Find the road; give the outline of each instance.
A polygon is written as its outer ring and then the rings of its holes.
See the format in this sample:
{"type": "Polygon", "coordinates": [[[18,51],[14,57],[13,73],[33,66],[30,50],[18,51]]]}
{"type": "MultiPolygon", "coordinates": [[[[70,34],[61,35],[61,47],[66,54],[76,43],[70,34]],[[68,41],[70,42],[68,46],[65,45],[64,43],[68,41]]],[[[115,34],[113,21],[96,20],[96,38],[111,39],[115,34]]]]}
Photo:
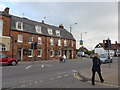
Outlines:
{"type": "MultiPolygon", "coordinates": [[[[3,66],[2,69],[2,84],[3,88],[7,88],[11,89],[16,88],[117,88],[117,81],[116,83],[112,83],[106,82],[103,84],[102,84],[98,81],[95,86],[91,85],[91,80],[90,82],[91,77],[90,72],[91,72],[92,62],[90,58],[82,58],[71,60],[70,60],[65,63],[62,63],[58,61],[46,61],[42,62],[38,61],[32,62],[21,62],[17,65],[15,66],[3,66]],[[89,80],[85,82],[81,80],[83,78],[78,78],[74,72],[77,71],[83,76],[88,78],[86,79],[90,79],[89,80]]],[[[114,65],[116,66],[118,62],[118,59],[116,58],[114,58],[110,68],[109,69],[114,65]]],[[[102,64],[102,68],[108,67],[108,64],[104,64],[103,66],[102,64]]]]}

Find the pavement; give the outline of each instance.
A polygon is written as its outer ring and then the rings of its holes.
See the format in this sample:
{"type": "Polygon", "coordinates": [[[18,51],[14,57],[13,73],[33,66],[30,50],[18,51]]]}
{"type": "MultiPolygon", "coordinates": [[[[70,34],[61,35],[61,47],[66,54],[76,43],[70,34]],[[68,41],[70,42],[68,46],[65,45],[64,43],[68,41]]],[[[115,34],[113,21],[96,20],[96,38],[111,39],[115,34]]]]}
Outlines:
{"type": "MultiPolygon", "coordinates": [[[[104,79],[105,80],[104,83],[100,83],[106,85],[107,86],[120,87],[119,83],[118,82],[118,64],[116,60],[114,63],[113,61],[112,65],[111,63],[109,67],[109,63],[107,64],[102,64],[101,67],[101,72],[104,79]]],[[[85,69],[87,68],[80,70],[79,73],[83,76],[89,78],[93,77],[92,76],[92,72],[90,67],[90,69],[85,69]]],[[[100,81],[99,78],[98,74],[96,73],[95,79],[97,80],[95,81],[100,81]]],[[[98,84],[100,84],[99,82],[98,84]]]]}

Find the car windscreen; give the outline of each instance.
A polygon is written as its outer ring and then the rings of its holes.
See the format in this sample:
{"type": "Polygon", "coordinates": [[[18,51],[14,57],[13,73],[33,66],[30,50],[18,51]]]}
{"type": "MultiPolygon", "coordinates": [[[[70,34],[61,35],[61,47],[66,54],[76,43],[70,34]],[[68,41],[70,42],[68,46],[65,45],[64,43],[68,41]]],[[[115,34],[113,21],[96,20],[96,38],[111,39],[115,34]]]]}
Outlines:
{"type": "Polygon", "coordinates": [[[100,58],[106,58],[106,56],[105,55],[101,55],[100,58]]]}

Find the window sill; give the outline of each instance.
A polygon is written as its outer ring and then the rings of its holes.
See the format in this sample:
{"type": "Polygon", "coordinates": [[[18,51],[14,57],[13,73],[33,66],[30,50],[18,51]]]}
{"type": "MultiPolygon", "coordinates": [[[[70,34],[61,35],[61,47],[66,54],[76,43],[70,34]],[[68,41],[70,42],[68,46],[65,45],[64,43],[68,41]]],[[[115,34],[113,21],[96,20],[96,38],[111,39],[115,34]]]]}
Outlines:
{"type": "Polygon", "coordinates": [[[32,56],[27,56],[30,57],[34,57],[32,56]]]}
{"type": "Polygon", "coordinates": [[[18,41],[18,43],[24,43],[22,41],[18,41]]]}

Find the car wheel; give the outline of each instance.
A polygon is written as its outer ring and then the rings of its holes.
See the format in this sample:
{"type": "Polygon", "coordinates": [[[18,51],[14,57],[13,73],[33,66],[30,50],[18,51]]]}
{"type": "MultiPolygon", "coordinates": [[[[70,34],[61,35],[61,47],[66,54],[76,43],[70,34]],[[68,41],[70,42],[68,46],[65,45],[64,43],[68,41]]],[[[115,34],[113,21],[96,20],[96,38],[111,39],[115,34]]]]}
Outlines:
{"type": "Polygon", "coordinates": [[[13,61],[12,60],[11,65],[15,66],[17,63],[16,61],[13,61]]]}

